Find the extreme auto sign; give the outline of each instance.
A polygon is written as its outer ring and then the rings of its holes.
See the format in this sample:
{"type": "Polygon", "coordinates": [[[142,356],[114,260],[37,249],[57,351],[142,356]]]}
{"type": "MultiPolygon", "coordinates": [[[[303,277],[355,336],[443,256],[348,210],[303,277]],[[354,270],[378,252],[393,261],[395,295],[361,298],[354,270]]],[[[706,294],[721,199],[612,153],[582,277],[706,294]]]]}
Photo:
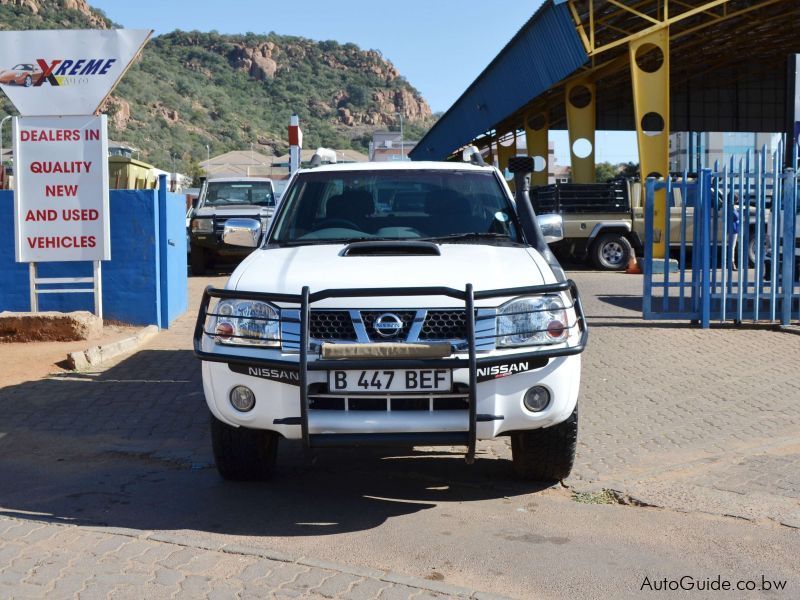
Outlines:
{"type": "Polygon", "coordinates": [[[0,31],[0,87],[23,115],[14,119],[13,138],[14,155],[16,259],[20,262],[98,261],[110,259],[108,208],[108,173],[107,128],[105,115],[97,116],[100,107],[152,33],[146,30],[56,31],[0,31]]]}
{"type": "Polygon", "coordinates": [[[0,87],[23,116],[90,115],[95,113],[152,34],[147,30],[39,30],[35,31],[0,31],[0,87]]]}

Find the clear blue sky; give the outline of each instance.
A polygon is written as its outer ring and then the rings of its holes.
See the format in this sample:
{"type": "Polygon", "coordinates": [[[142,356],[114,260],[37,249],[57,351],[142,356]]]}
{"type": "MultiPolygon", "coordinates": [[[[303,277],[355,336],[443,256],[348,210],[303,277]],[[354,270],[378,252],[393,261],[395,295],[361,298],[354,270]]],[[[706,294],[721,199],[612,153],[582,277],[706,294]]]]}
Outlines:
{"type": "MultiPolygon", "coordinates": [[[[88,0],[91,5],[102,10],[114,21],[127,28],[151,28],[159,35],[176,29],[209,31],[214,29],[222,33],[267,33],[271,31],[284,35],[296,35],[313,39],[355,43],[363,48],[380,50],[421,93],[435,111],[446,111],[543,2],[539,0],[404,0],[394,2],[377,2],[373,0],[226,0],[139,0],[132,2],[117,0],[88,0]]],[[[597,138],[598,160],[619,161],[636,159],[635,139],[632,134],[599,133],[597,138]]],[[[558,162],[567,163],[567,135],[553,131],[558,162]]]]}

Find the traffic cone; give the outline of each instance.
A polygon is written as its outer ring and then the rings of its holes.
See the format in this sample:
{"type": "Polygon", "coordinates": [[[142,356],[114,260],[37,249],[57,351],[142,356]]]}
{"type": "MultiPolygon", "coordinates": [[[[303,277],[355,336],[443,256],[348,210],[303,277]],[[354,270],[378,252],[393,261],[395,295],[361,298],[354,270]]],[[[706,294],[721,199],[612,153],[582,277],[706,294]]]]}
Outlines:
{"type": "Polygon", "coordinates": [[[630,258],[626,271],[627,274],[641,274],[643,273],[639,265],[636,255],[632,251],[630,258]]]}

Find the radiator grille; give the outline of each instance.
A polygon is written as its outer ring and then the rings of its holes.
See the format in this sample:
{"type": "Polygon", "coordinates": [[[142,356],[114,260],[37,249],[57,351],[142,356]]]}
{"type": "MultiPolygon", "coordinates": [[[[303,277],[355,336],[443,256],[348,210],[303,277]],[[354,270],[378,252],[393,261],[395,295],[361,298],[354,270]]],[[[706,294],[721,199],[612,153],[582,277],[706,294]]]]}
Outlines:
{"type": "Polygon", "coordinates": [[[309,318],[309,332],[312,339],[327,341],[355,341],[357,338],[350,315],[348,311],[311,311],[309,318]]]}
{"type": "Polygon", "coordinates": [[[428,312],[419,337],[420,340],[465,340],[467,337],[467,332],[466,315],[464,310],[432,310],[428,312]]]}

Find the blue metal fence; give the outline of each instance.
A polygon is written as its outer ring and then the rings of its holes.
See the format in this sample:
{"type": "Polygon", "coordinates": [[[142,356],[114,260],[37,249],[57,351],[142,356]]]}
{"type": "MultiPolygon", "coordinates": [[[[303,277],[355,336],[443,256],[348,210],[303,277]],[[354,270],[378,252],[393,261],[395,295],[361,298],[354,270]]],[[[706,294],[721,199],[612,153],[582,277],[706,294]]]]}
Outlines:
{"type": "Polygon", "coordinates": [[[645,252],[643,308],[644,318],[650,320],[689,320],[707,328],[712,321],[741,323],[745,321],[779,323],[784,326],[800,319],[800,259],[798,247],[798,177],[796,169],[783,169],[782,148],[770,155],[764,147],[761,152],[732,160],[722,168],[704,169],[693,179],[686,173],[681,177],[664,180],[647,179],[645,190],[645,252]],[[666,189],[669,214],[664,227],[654,222],[654,192],[666,189]],[[671,260],[656,259],[653,255],[653,245],[660,235],[669,243],[671,260]]]}

